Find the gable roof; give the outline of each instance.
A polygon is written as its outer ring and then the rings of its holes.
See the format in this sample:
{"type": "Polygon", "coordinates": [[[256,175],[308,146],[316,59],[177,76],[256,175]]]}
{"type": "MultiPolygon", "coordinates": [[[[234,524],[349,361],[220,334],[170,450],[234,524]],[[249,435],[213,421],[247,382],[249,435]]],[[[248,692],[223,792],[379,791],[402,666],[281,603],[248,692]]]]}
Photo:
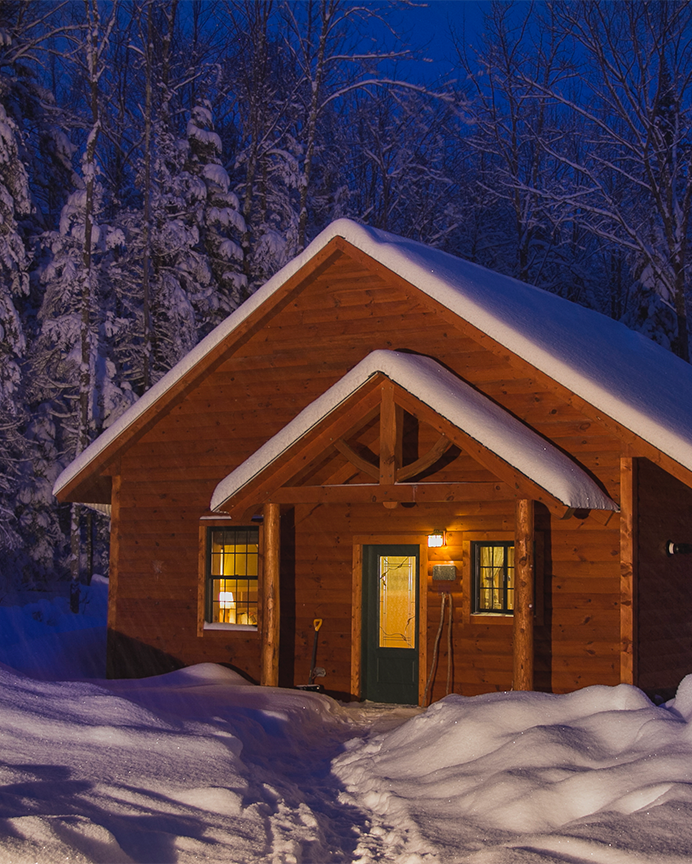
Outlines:
{"type": "Polygon", "coordinates": [[[54,485],[54,495],[64,493],[94,468],[98,469],[120,437],[137,428],[147,413],[156,411],[189,374],[301,271],[322,254],[333,239],[340,238],[378,262],[558,382],[686,468],[692,471],[692,366],[622,324],[542,290],[421,244],[341,218],[330,225],[299,255],[289,263],[191,351],[63,471],[54,485]]]}
{"type": "Polygon", "coordinates": [[[211,500],[211,510],[217,510],[262,472],[374,376],[381,373],[463,431],[567,506],[576,509],[618,510],[617,505],[604,493],[584,470],[554,446],[486,397],[455,376],[431,358],[392,351],[378,350],[371,353],[324,393],[302,411],[297,416],[217,485],[211,500]]]}

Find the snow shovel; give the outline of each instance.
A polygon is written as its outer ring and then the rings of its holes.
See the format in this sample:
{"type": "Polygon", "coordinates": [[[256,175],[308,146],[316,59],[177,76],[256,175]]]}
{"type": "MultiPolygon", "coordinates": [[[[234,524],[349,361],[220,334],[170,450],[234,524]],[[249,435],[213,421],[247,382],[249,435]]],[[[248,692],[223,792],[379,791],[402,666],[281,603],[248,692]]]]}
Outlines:
{"type": "Polygon", "coordinates": [[[309,683],[305,685],[297,685],[297,688],[304,691],[319,692],[323,689],[321,685],[314,682],[315,677],[323,677],[325,673],[323,669],[317,669],[316,664],[319,631],[323,623],[323,619],[316,618],[313,622],[314,632],[314,639],[309,679],[309,683]]]}

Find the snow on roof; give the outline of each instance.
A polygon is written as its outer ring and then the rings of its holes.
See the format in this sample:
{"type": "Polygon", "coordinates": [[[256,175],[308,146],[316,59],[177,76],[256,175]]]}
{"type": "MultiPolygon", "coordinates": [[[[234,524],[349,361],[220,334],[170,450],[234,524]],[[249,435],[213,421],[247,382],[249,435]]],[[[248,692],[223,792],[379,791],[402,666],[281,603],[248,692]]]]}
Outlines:
{"type": "Polygon", "coordinates": [[[576,463],[528,427],[430,358],[391,351],[377,350],[368,355],[342,378],[301,412],[288,424],[216,486],[211,501],[211,510],[218,509],[331,412],[364,385],[373,376],[380,372],[539,485],[564,504],[577,509],[618,510],[617,506],[576,463]]]}
{"type": "Polygon", "coordinates": [[[411,240],[357,224],[349,219],[339,219],[327,227],[304,251],[283,268],[200,343],[61,473],[54,487],[54,495],[64,488],[143,414],[165,396],[172,387],[335,237],[344,239],[530,363],[692,471],[692,367],[636,332],[613,320],[550,293],[411,240]]]}

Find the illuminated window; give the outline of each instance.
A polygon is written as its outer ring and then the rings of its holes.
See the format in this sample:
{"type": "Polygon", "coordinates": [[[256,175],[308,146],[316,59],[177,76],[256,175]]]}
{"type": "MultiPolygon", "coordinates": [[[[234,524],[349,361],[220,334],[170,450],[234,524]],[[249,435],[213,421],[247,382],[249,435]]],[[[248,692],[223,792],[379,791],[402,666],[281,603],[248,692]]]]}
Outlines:
{"type": "Polygon", "coordinates": [[[210,528],[208,533],[207,592],[207,609],[206,620],[211,623],[257,626],[259,545],[259,528],[245,528],[210,528]]]}
{"type": "Polygon", "coordinates": [[[473,542],[472,549],[474,612],[479,613],[512,614],[514,605],[514,544],[509,542],[501,543],[489,543],[473,542]]]}

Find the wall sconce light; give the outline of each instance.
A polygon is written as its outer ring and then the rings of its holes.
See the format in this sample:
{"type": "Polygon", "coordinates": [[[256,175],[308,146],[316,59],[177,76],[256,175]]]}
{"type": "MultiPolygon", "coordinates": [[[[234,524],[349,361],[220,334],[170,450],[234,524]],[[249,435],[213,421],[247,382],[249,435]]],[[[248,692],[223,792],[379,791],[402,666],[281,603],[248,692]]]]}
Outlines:
{"type": "Polygon", "coordinates": [[[434,529],[428,536],[428,548],[438,548],[446,545],[446,534],[444,529],[434,529]]]}
{"type": "Polygon", "coordinates": [[[670,540],[666,542],[666,553],[669,557],[674,555],[683,554],[692,554],[692,544],[688,543],[676,543],[670,540]]]}

